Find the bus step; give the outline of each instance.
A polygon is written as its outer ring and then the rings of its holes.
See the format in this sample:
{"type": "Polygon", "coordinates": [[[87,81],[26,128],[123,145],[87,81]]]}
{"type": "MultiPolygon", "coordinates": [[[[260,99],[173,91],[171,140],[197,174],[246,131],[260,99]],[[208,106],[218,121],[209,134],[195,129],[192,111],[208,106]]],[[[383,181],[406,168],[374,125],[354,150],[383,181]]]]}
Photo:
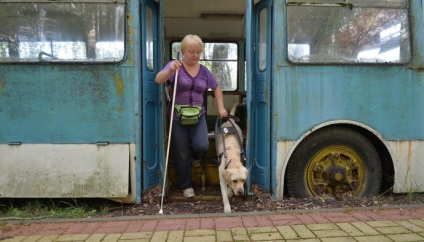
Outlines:
{"type": "MultiPolygon", "coordinates": [[[[205,160],[205,164],[198,167],[191,167],[192,173],[192,182],[194,186],[199,187],[219,186],[219,182],[218,163],[212,159],[208,159],[210,160],[205,160]]],[[[172,184],[177,184],[178,175],[176,171],[175,163],[171,162],[168,167],[168,178],[172,184]]]]}
{"type": "Polygon", "coordinates": [[[208,186],[203,190],[202,191],[202,187],[195,186],[194,188],[196,196],[192,198],[190,198],[184,197],[181,189],[173,188],[170,189],[169,193],[170,193],[168,197],[167,198],[168,201],[173,202],[185,202],[206,201],[221,201],[222,199],[220,188],[219,186],[208,186]]]}
{"type": "MultiPolygon", "coordinates": [[[[219,163],[217,158],[207,158],[203,160],[201,160],[201,165],[199,167],[201,168],[202,163],[204,162],[206,166],[217,166],[215,167],[219,166],[219,163]]],[[[174,159],[170,159],[169,161],[169,165],[175,166],[175,161],[174,159]]]]}

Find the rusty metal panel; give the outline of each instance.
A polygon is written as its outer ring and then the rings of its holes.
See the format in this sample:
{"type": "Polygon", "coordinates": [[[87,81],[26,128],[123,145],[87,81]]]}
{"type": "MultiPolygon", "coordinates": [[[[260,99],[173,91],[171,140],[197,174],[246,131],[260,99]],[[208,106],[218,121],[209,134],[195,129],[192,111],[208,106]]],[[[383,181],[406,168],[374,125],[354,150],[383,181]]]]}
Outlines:
{"type": "Polygon", "coordinates": [[[394,142],[387,142],[388,149],[391,154],[394,161],[395,175],[395,183],[393,189],[394,193],[405,193],[424,192],[424,167],[422,164],[422,158],[424,155],[424,141],[396,141],[394,142]]]}
{"type": "Polygon", "coordinates": [[[33,144],[11,145],[0,144],[0,165],[1,169],[0,184],[0,198],[12,197],[19,198],[50,197],[99,197],[112,198],[129,196],[129,184],[130,144],[111,144],[104,146],[100,146],[93,144],[33,144]]]}
{"type": "MultiPolygon", "coordinates": [[[[423,122],[424,118],[423,106],[417,104],[424,103],[424,78],[422,74],[424,45],[422,45],[424,37],[423,18],[423,8],[420,1],[408,1],[411,5],[410,12],[412,47],[412,64],[408,66],[383,63],[379,64],[325,65],[293,65],[287,61],[287,41],[284,30],[287,24],[286,16],[274,14],[273,60],[272,101],[279,105],[272,105],[272,120],[274,140],[298,140],[301,135],[316,125],[335,120],[350,120],[362,123],[376,130],[387,140],[423,140],[424,132],[423,122]]],[[[277,7],[275,11],[285,11],[284,3],[274,3],[277,7]]]]}
{"type": "Polygon", "coordinates": [[[276,164],[275,168],[276,176],[275,185],[275,196],[279,199],[283,199],[284,190],[284,186],[285,172],[288,161],[296,145],[297,144],[293,141],[280,141],[276,143],[276,152],[275,150],[276,156],[276,164]]]}
{"type": "Polygon", "coordinates": [[[0,130],[0,143],[18,142],[27,143],[95,143],[99,141],[107,141],[111,143],[130,143],[134,141],[134,112],[135,102],[133,69],[107,65],[89,66],[72,65],[65,68],[61,66],[10,66],[2,65],[0,69],[0,122],[2,126],[0,130]]]}

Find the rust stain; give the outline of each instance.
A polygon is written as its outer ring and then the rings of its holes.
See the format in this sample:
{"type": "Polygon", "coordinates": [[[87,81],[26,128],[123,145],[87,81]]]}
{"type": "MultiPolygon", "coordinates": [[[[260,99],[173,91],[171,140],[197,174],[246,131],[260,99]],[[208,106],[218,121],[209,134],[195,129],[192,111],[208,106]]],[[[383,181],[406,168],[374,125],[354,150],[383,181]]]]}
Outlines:
{"type": "Polygon", "coordinates": [[[132,57],[128,57],[127,60],[129,63],[134,64],[135,64],[135,62],[133,58],[132,57]]]}
{"type": "Polygon", "coordinates": [[[123,97],[123,84],[122,80],[120,76],[117,75],[115,76],[116,78],[115,84],[117,93],[120,97],[123,97]]]}
{"type": "Polygon", "coordinates": [[[0,96],[2,94],[3,84],[3,83],[0,79],[0,96]]]}
{"type": "Polygon", "coordinates": [[[135,31],[133,26],[131,26],[133,25],[129,26],[128,32],[130,38],[131,36],[130,41],[133,41],[133,37],[135,36],[134,31],[135,31]]]}
{"type": "Polygon", "coordinates": [[[129,42],[129,53],[127,59],[127,61],[133,64],[135,63],[133,55],[134,51],[134,38],[135,34],[134,33],[134,28],[132,24],[131,26],[129,26],[128,34],[129,36],[128,40],[129,42]]]}

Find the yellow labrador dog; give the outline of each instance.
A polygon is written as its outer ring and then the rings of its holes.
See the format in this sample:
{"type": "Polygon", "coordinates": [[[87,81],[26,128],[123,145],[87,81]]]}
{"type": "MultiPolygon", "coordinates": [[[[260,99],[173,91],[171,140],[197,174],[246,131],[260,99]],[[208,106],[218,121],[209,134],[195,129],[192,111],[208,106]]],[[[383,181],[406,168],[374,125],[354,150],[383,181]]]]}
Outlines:
{"type": "MultiPolygon", "coordinates": [[[[232,197],[233,194],[237,196],[244,194],[244,184],[248,175],[248,170],[243,166],[241,154],[242,150],[241,147],[243,139],[242,133],[240,127],[232,119],[232,125],[229,120],[222,124],[220,129],[225,135],[219,134],[217,136],[217,143],[218,154],[222,154],[221,157],[219,169],[219,176],[221,192],[223,200],[224,210],[225,213],[230,213],[231,209],[228,197],[232,197]],[[225,133],[226,130],[234,130],[235,126],[236,132],[225,133]],[[239,134],[239,138],[235,136],[239,134]]],[[[234,115],[237,104],[231,109],[230,115],[234,115]]]]}

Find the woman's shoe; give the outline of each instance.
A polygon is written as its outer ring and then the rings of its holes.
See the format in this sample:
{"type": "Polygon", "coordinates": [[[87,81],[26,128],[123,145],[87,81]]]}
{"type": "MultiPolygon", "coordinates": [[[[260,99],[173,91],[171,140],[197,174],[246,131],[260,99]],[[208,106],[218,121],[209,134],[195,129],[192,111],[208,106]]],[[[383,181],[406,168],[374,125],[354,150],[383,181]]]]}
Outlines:
{"type": "Polygon", "coordinates": [[[195,197],[194,189],[193,188],[189,188],[184,190],[183,189],[183,193],[184,197],[191,198],[191,197],[195,197]]]}

